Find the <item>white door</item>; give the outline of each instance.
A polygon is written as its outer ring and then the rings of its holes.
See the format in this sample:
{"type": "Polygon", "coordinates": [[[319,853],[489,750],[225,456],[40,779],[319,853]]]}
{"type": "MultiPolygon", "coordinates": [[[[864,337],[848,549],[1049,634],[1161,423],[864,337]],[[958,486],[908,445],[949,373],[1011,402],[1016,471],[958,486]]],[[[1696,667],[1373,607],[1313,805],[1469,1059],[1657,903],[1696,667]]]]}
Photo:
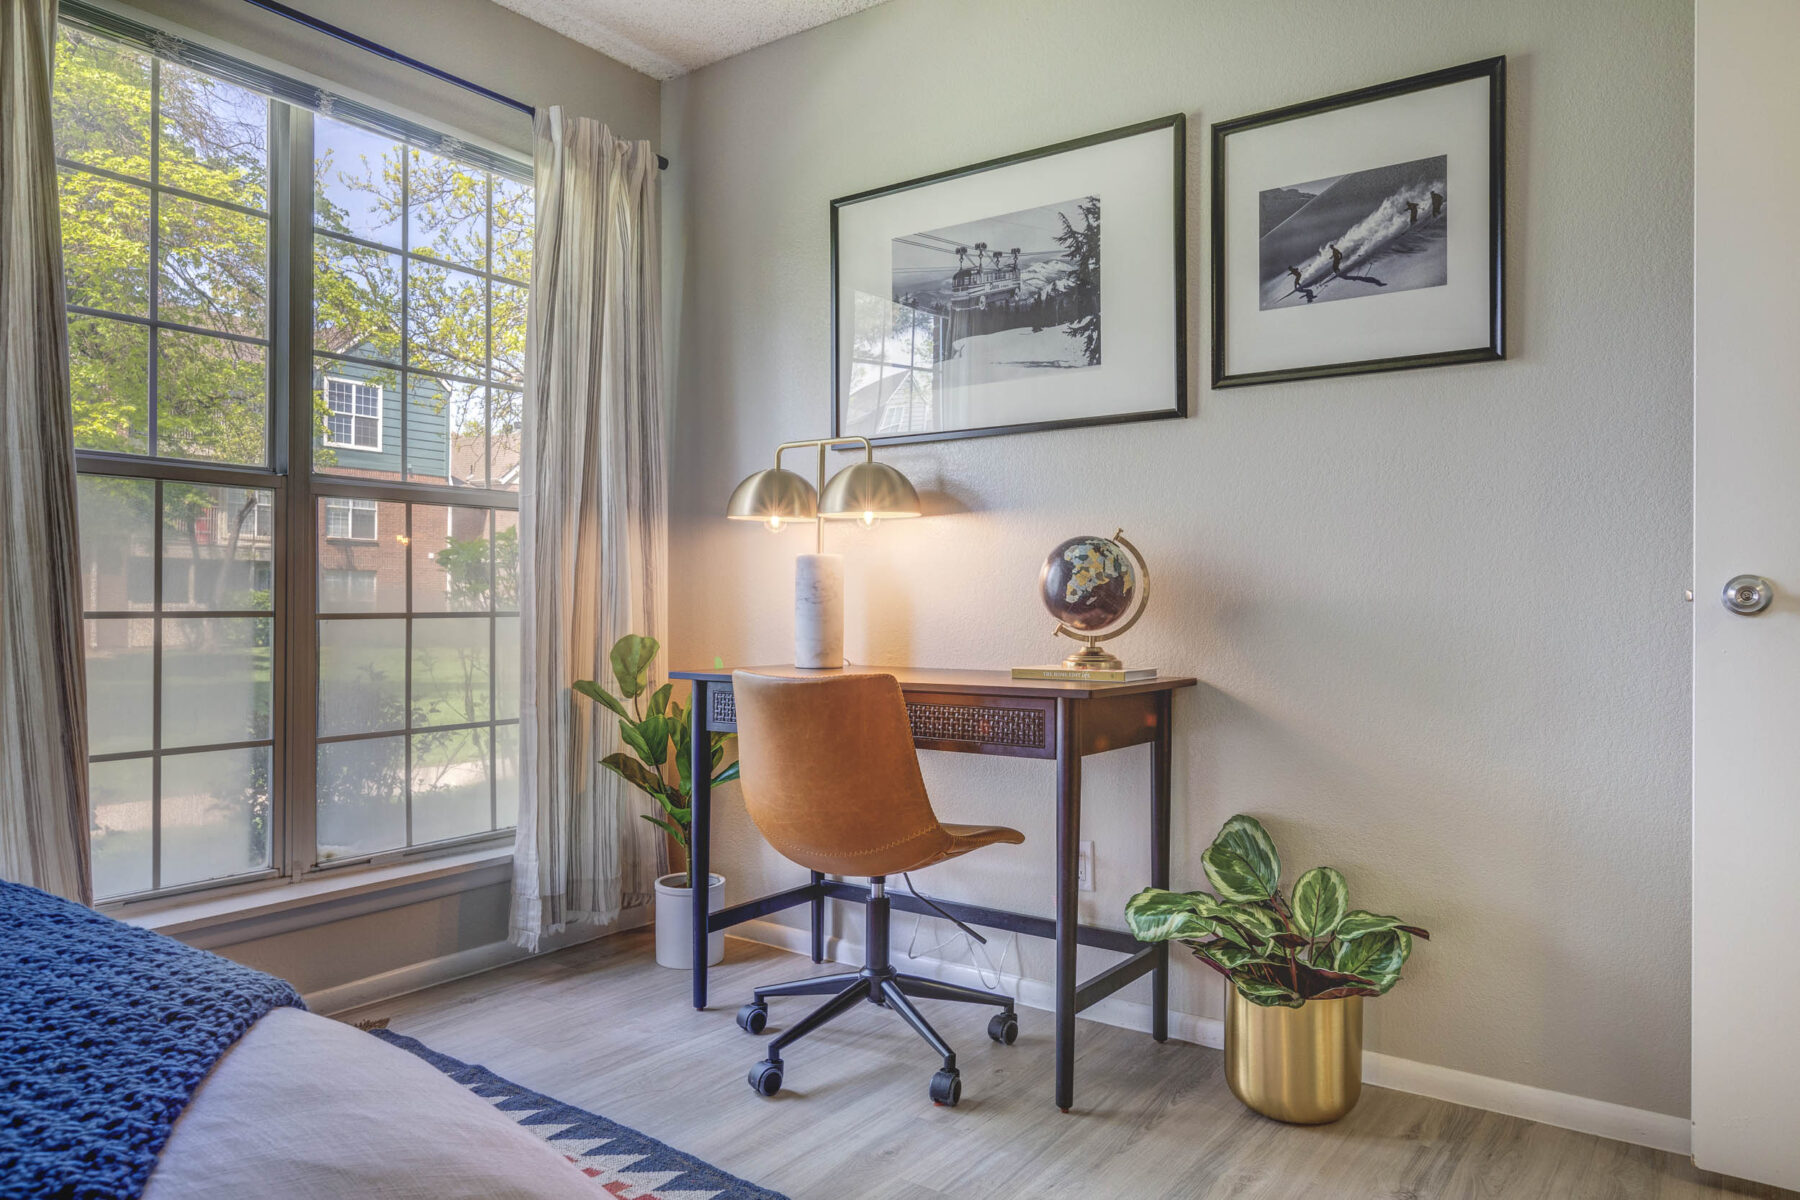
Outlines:
{"type": "Polygon", "coordinates": [[[1800,826],[1800,167],[1800,0],[1699,0],[1696,6],[1695,233],[1695,523],[1693,731],[1692,1100],[1694,1158],[1702,1168],[1800,1189],[1800,826]],[[1744,574],[1771,582],[1773,603],[1757,615],[1734,615],[1721,601],[1726,581],[1744,574]]]}

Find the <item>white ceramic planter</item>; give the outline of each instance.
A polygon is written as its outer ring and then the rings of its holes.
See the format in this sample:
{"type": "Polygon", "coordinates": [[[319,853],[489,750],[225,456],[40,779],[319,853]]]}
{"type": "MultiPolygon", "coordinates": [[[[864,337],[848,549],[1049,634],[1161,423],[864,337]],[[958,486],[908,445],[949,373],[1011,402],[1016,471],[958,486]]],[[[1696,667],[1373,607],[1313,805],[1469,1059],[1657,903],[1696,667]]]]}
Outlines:
{"type": "MultiPolygon", "coordinates": [[[[688,873],[682,872],[662,876],[655,881],[655,906],[656,960],[660,966],[686,970],[692,970],[692,897],[688,873]]],[[[709,879],[708,911],[716,912],[723,908],[725,880],[720,874],[710,874],[709,879]]],[[[724,939],[723,931],[711,933],[708,940],[707,966],[717,965],[722,959],[724,939]]]]}

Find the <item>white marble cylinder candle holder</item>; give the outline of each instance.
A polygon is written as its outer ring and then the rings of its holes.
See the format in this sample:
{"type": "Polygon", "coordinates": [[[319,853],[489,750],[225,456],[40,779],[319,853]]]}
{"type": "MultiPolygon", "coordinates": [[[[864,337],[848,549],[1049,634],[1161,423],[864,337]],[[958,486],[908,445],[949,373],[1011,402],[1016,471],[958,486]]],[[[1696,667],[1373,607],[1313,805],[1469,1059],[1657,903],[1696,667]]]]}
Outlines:
{"type": "Polygon", "coordinates": [[[801,668],[841,668],[844,662],[844,577],[843,556],[835,554],[801,554],[796,558],[795,581],[795,666],[801,668]]]}

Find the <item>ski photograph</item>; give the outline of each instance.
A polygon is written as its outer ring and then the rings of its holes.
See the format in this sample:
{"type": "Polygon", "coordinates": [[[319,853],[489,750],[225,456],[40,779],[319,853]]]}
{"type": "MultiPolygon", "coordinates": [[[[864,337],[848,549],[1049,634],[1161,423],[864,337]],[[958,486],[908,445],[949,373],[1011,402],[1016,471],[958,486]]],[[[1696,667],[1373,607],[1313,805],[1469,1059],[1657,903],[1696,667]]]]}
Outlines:
{"type": "Polygon", "coordinates": [[[933,318],[939,329],[934,345],[951,381],[970,384],[1022,377],[1038,371],[1087,368],[1101,364],[1100,197],[1090,196],[895,238],[892,243],[892,299],[902,309],[933,318]]]}
{"type": "Polygon", "coordinates": [[[1504,359],[1504,59],[1478,61],[1219,122],[1213,126],[1212,213],[1213,387],[1227,387],[1504,359]]]}
{"type": "Polygon", "coordinates": [[[1259,195],[1261,285],[1260,308],[1264,310],[1446,285],[1447,281],[1447,155],[1436,156],[1263,191],[1259,195]]]}
{"type": "Polygon", "coordinates": [[[1187,401],[1180,341],[1184,327],[1185,116],[1174,114],[966,166],[949,161],[935,174],[870,188],[832,201],[833,435],[868,438],[875,444],[976,436],[1181,415],[1187,401]]]}

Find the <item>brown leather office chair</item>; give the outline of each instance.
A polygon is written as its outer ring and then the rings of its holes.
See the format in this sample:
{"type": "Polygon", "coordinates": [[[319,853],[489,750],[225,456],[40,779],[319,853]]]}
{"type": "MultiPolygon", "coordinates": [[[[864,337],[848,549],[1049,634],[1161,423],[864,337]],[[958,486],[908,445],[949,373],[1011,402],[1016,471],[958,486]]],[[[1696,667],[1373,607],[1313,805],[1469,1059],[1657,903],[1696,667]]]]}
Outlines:
{"type": "Polygon", "coordinates": [[[768,841],[786,857],[816,872],[870,878],[870,897],[866,906],[865,963],[861,970],[757,988],[737,1020],[750,1033],[764,1031],[769,997],[830,994],[832,998],[769,1043],[767,1056],[750,1071],[751,1087],[769,1097],[781,1088],[784,1048],[865,1000],[898,1013],[943,1058],[943,1068],[931,1079],[930,1098],[943,1105],[956,1105],[962,1089],[953,1051],[912,1004],[913,997],[995,1005],[1003,1010],[989,1021],[989,1037],[1006,1045],[1016,1040],[1018,1025],[1012,997],[898,973],[889,961],[890,910],[884,880],[996,843],[1020,844],[1024,834],[1002,826],[946,825],[938,821],[925,790],[901,691],[892,675],[866,674],[798,678],[763,676],[740,671],[733,674],[743,798],[751,818],[768,841]]]}

